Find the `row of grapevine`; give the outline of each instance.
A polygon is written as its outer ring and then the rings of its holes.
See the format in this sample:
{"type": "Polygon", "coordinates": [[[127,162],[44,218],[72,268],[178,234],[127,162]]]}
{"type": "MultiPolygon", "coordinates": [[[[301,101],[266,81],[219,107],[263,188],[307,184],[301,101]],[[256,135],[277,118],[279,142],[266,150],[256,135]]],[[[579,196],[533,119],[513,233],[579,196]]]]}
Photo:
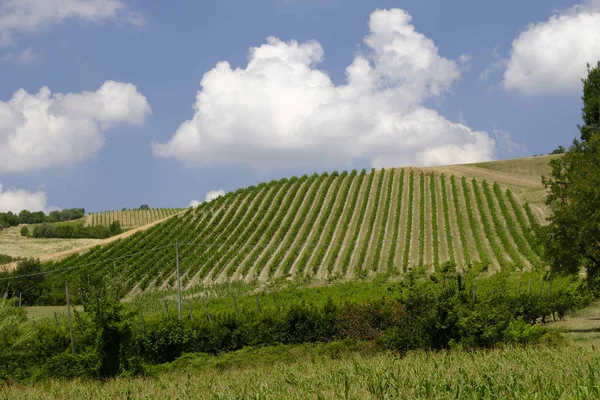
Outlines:
{"type": "Polygon", "coordinates": [[[398,246],[399,230],[400,223],[401,217],[402,199],[402,195],[404,184],[404,178],[405,172],[403,168],[400,172],[400,175],[398,185],[398,194],[396,207],[395,211],[391,242],[391,244],[387,260],[387,273],[392,274],[397,272],[396,264],[395,260],[396,254],[396,250],[398,246]]]}
{"type": "MultiPolygon", "coordinates": [[[[343,215],[343,220],[337,232],[342,232],[336,236],[338,237],[338,243],[332,243],[332,247],[331,254],[327,263],[327,268],[329,275],[333,272],[337,261],[338,261],[342,246],[342,244],[346,239],[349,228],[359,196],[362,185],[367,171],[363,169],[356,180],[356,185],[354,188],[351,200],[346,205],[343,215]]],[[[356,175],[356,170],[352,173],[356,175]]]]}
{"type": "Polygon", "coordinates": [[[125,210],[115,211],[93,212],[88,215],[86,225],[91,226],[108,226],[115,221],[118,221],[123,229],[133,229],[176,214],[180,213],[186,209],[179,208],[156,208],[158,209],[140,210],[125,210]]]}
{"type": "Polygon", "coordinates": [[[374,228],[380,201],[381,193],[385,176],[384,169],[379,172],[379,177],[376,189],[374,201],[372,203],[371,212],[366,229],[364,237],[362,241],[362,246],[358,258],[356,265],[356,272],[358,273],[366,269],[364,263],[365,263],[367,252],[369,246],[372,233],[374,228]]]}
{"type": "Polygon", "coordinates": [[[412,223],[413,217],[414,190],[414,172],[411,168],[409,178],[408,206],[407,222],[405,234],[406,237],[404,247],[404,252],[402,261],[403,265],[403,272],[406,273],[408,272],[410,250],[411,244],[412,223]]]}
{"type": "Polygon", "coordinates": [[[379,231],[377,239],[374,257],[371,263],[371,269],[376,272],[379,268],[379,265],[386,232],[387,225],[389,224],[389,214],[392,197],[392,193],[394,184],[394,177],[395,171],[393,168],[388,179],[387,190],[383,212],[383,213],[379,227],[379,231]]]}
{"type": "Polygon", "coordinates": [[[423,172],[421,170],[420,177],[420,197],[419,228],[419,261],[418,265],[424,265],[424,257],[425,235],[425,177],[423,172]]]}
{"type": "Polygon", "coordinates": [[[436,181],[433,173],[429,178],[430,183],[431,209],[432,234],[433,240],[433,260],[434,268],[438,269],[437,268],[439,264],[439,236],[437,215],[436,192],[436,181]]]}
{"type": "Polygon", "coordinates": [[[504,219],[507,223],[508,231],[510,232],[510,236],[512,240],[516,245],[520,253],[524,255],[533,267],[540,267],[539,258],[528,244],[525,238],[525,233],[523,229],[523,226],[520,221],[514,221],[506,203],[500,187],[497,183],[493,183],[493,189],[496,201],[497,201],[504,219]]]}
{"type": "Polygon", "coordinates": [[[342,261],[342,274],[345,275],[349,269],[350,264],[353,254],[355,248],[357,244],[362,224],[369,202],[369,197],[373,183],[375,174],[375,169],[372,169],[369,175],[369,179],[367,181],[367,185],[364,192],[362,202],[357,217],[353,232],[352,237],[347,245],[347,248],[342,261]]]}
{"type": "Polygon", "coordinates": [[[485,234],[482,235],[480,230],[478,228],[478,222],[475,216],[474,209],[471,203],[470,193],[469,189],[467,185],[466,178],[463,176],[461,179],[461,184],[462,186],[465,205],[467,212],[470,229],[473,235],[478,253],[480,259],[485,262],[489,262],[490,261],[484,249],[483,238],[485,234]]]}
{"type": "Polygon", "coordinates": [[[343,209],[342,205],[347,197],[351,184],[352,179],[355,174],[346,179],[348,175],[345,170],[340,177],[343,179],[336,187],[325,213],[329,218],[322,218],[319,226],[316,231],[317,243],[321,243],[315,248],[313,257],[309,262],[310,266],[309,270],[313,275],[317,274],[321,266],[327,250],[327,245],[331,242],[339,218],[343,209]],[[340,186],[344,186],[341,192],[340,186]],[[337,208],[333,211],[336,204],[337,208]]]}
{"type": "Polygon", "coordinates": [[[267,279],[299,274],[318,277],[365,275],[380,271],[396,274],[418,265],[431,265],[435,268],[451,259],[466,267],[470,262],[483,261],[499,267],[511,262],[523,267],[539,267],[541,262],[531,228],[536,221],[530,208],[522,205],[513,193],[495,184],[473,180],[468,184],[466,178],[431,174],[415,169],[374,170],[358,171],[297,177],[262,184],[225,195],[212,202],[181,212],[164,222],[102,247],[98,246],[81,255],[73,255],[50,266],[65,272],[56,275],[56,279],[66,279],[79,268],[107,276],[130,290],[151,290],[169,287],[175,284],[176,242],[184,287],[205,283],[242,279],[267,279]]]}

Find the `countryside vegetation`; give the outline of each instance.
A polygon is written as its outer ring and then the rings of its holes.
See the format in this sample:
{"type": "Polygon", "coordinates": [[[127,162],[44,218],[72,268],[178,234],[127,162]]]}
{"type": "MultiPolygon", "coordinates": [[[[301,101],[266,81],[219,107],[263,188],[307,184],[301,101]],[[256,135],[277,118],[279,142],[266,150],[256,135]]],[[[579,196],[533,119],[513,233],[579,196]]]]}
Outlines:
{"type": "Polygon", "coordinates": [[[91,214],[86,221],[87,227],[106,226],[118,221],[123,228],[145,227],[75,253],[42,260],[28,256],[0,274],[0,378],[0,394],[8,398],[308,398],[600,398],[600,357],[597,353],[600,312],[600,214],[600,61],[583,81],[583,124],[579,128],[582,136],[567,149],[559,147],[552,155],[475,164],[424,168],[411,167],[344,171],[291,177],[244,188],[187,210],[142,210],[91,214]]]}

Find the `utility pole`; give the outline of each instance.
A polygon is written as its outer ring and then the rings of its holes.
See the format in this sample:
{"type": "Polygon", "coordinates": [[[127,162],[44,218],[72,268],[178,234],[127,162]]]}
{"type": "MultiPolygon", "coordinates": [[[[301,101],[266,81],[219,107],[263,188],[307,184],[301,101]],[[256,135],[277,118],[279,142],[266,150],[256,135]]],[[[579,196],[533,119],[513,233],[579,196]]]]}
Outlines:
{"type": "Polygon", "coordinates": [[[176,241],[176,255],[177,277],[177,282],[178,304],[178,317],[181,322],[182,319],[182,313],[181,296],[181,292],[180,271],[179,264],[178,245],[178,241],[176,241]]]}
{"type": "Polygon", "coordinates": [[[72,354],[75,354],[74,340],[73,337],[72,323],[70,305],[70,301],[67,282],[65,282],[65,290],[66,296],[67,310],[69,326],[69,330],[71,346],[72,354]]]}

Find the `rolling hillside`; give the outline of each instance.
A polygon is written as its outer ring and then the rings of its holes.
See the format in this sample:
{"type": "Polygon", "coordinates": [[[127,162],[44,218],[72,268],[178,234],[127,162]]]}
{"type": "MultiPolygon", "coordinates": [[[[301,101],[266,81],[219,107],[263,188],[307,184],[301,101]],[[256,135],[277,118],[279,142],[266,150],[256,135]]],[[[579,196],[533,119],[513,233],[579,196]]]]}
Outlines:
{"type": "Polygon", "coordinates": [[[154,222],[179,213],[186,209],[180,208],[157,208],[155,209],[142,210],[136,209],[131,210],[109,211],[90,213],[86,218],[86,226],[108,226],[115,221],[119,221],[122,229],[134,229],[154,222]]]}
{"type": "Polygon", "coordinates": [[[147,230],[79,255],[74,255],[54,264],[52,268],[63,270],[57,278],[62,279],[84,266],[125,282],[130,289],[160,288],[174,284],[177,240],[183,286],[188,287],[200,283],[258,279],[265,281],[273,277],[307,275],[315,279],[334,277],[346,278],[380,272],[402,275],[420,264],[430,271],[448,260],[455,260],[461,269],[474,262],[486,261],[492,272],[506,265],[527,269],[541,265],[530,230],[531,225],[540,222],[529,206],[523,204],[518,187],[502,185],[483,179],[472,179],[459,172],[449,174],[451,166],[434,169],[406,168],[325,174],[278,180],[239,190],[176,216],[147,230]]]}

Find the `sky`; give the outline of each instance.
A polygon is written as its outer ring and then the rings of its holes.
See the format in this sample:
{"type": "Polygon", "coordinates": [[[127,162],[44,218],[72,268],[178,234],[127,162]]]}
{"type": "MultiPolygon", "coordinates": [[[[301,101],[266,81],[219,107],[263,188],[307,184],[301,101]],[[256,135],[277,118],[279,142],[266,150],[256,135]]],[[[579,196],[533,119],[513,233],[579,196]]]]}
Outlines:
{"type": "Polygon", "coordinates": [[[263,181],[326,171],[467,163],[547,154],[560,145],[568,147],[579,134],[576,124],[581,124],[581,79],[587,75],[586,63],[596,65],[600,57],[600,0],[577,2],[558,0],[506,0],[502,2],[427,0],[384,1],[364,0],[216,0],[167,2],[159,0],[0,0],[0,211],[43,210],[82,207],[88,212],[140,207],[187,207],[263,181]]]}

